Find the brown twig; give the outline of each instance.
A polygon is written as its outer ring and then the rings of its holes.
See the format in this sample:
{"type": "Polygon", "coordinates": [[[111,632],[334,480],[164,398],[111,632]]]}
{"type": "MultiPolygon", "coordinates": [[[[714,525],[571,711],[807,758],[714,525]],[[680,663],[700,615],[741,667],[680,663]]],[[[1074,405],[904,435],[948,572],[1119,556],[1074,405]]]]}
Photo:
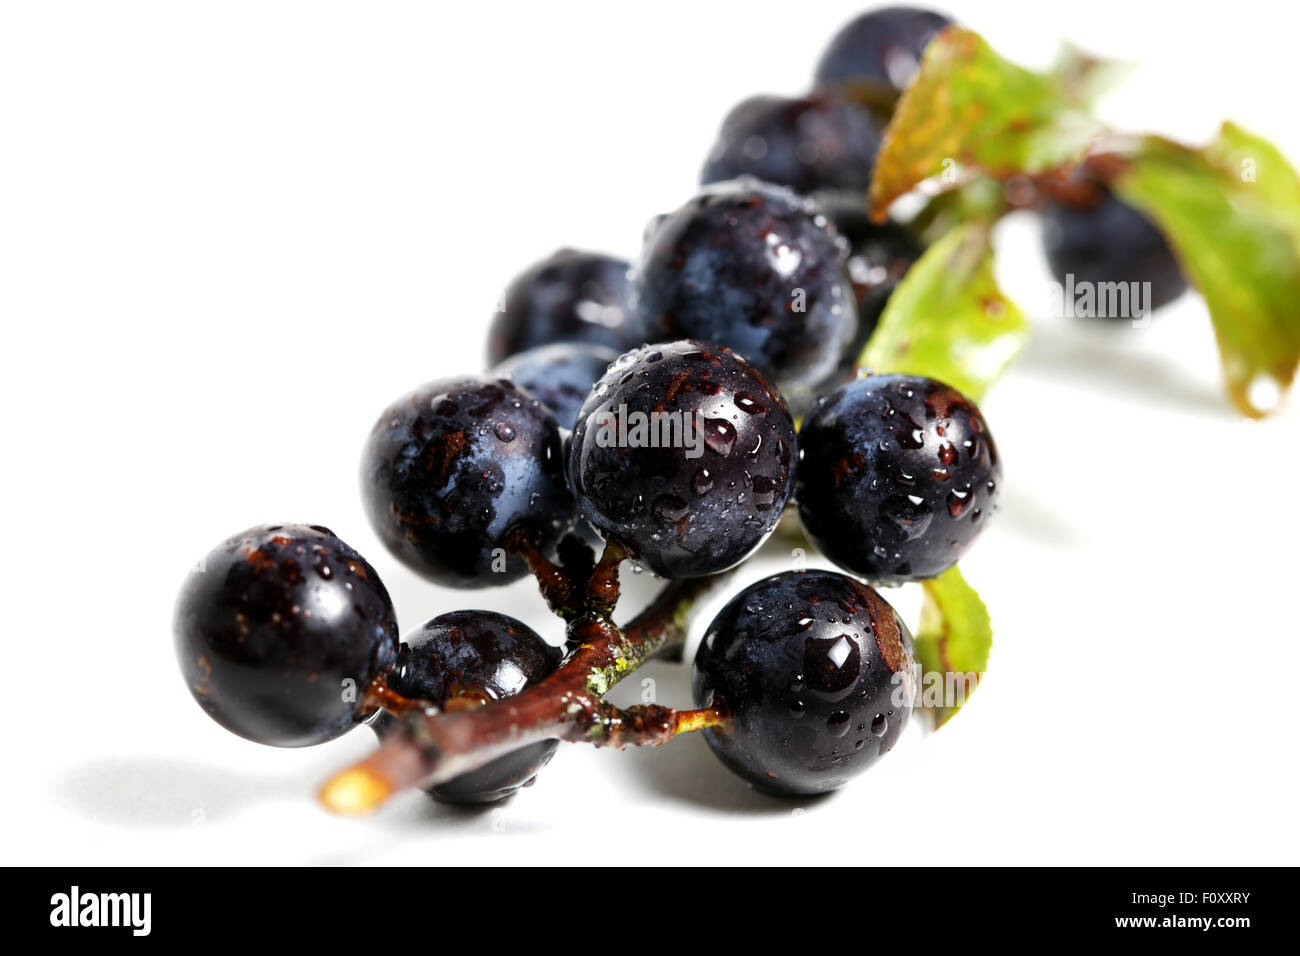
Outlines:
{"type": "Polygon", "coordinates": [[[432,706],[426,702],[407,698],[388,687],[385,673],[381,674],[366,689],[362,702],[361,712],[371,713],[381,708],[394,715],[399,715],[410,710],[427,710],[432,706]]]}
{"type": "Polygon", "coordinates": [[[549,608],[559,616],[566,620],[573,618],[579,611],[575,584],[568,573],[549,559],[535,544],[526,528],[517,528],[507,539],[506,543],[509,550],[523,559],[538,583],[541,593],[549,608]]]}
{"type": "Polygon", "coordinates": [[[620,709],[602,700],[610,687],[660,651],[684,641],[691,609],[723,575],[671,583],[648,608],[621,630],[603,614],[587,612],[569,622],[569,638],[575,649],[554,673],[518,694],[471,710],[437,713],[410,708],[397,715],[397,723],[373,754],[327,781],[318,795],[325,805],[336,812],[359,813],[371,811],[398,791],[416,786],[429,786],[459,776],[517,748],[539,740],[554,739],[618,747],[662,744],[679,733],[720,725],[727,715],[717,708],[679,711],[653,704],[620,709]]]}
{"type": "Polygon", "coordinates": [[[619,566],[627,556],[627,550],[617,541],[611,538],[606,541],[602,555],[592,571],[586,585],[585,594],[585,601],[587,610],[606,616],[612,613],[618,601],[620,592],[619,577],[619,566]]]}

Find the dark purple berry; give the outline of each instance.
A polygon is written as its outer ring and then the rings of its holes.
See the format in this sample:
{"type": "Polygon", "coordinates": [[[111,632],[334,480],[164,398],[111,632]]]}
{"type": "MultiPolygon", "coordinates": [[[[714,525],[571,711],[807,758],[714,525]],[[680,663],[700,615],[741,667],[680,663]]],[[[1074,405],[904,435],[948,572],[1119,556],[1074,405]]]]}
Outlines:
{"type": "Polygon", "coordinates": [[[875,223],[868,216],[863,198],[851,200],[847,198],[823,200],[822,206],[849,247],[847,270],[854,289],[858,313],[858,328],[856,337],[844,354],[840,373],[851,377],[859,357],[882,315],[889,298],[903,277],[924,251],[920,243],[907,229],[895,222],[875,223]]]}
{"type": "MultiPolygon", "coordinates": [[[[554,672],[562,656],[559,649],[547,644],[536,632],[512,617],[490,611],[468,610],[442,614],[403,638],[394,667],[387,679],[388,688],[405,697],[429,702],[443,709],[453,698],[462,706],[509,698],[554,672]]],[[[524,746],[481,767],[428,789],[429,794],[440,801],[463,804],[485,803],[499,800],[532,783],[539,771],[551,760],[559,741],[549,740],[524,746]]],[[[383,712],[373,725],[382,738],[396,722],[392,716],[383,712]]]]}
{"type": "Polygon", "coordinates": [[[902,375],[870,375],[817,399],[801,430],[796,495],[803,524],[814,544],[836,565],[875,582],[893,584],[932,577],[954,565],[997,509],[1001,471],[997,449],[985,420],[974,403],[950,387],[933,379],[902,375]]]}
{"type": "Polygon", "coordinates": [[[764,95],[743,101],[726,117],[700,177],[703,185],[748,175],[806,194],[824,190],[848,190],[865,197],[882,134],[876,121],[864,107],[826,94],[817,94],[795,99],[764,95]]]}
{"type": "Polygon", "coordinates": [[[759,366],[792,401],[830,377],[855,332],[857,323],[853,292],[845,268],[845,248],[827,219],[808,202],[784,188],[745,179],[712,185],[661,221],[645,247],[633,283],[634,304],[655,340],[690,339],[723,345],[759,366]]]}
{"type": "Polygon", "coordinates": [[[358,709],[369,684],[392,666],[399,641],[396,617],[389,595],[375,571],[360,555],[324,527],[285,524],[256,527],[231,538],[211,552],[187,577],[174,612],[174,643],[183,675],[198,704],[217,722],[234,733],[263,744],[290,747],[313,745],[339,736],[369,715],[358,709]]]}
{"type": "Polygon", "coordinates": [[[859,16],[841,29],[831,41],[816,69],[816,82],[823,86],[846,85],[864,85],[885,90],[900,91],[907,86],[916,72],[925,48],[933,37],[953,22],[947,15],[926,9],[899,6],[876,9],[859,16]]]}
{"type": "Polygon", "coordinates": [[[554,413],[560,426],[571,430],[592,387],[618,355],[613,349],[586,343],[559,343],[540,347],[516,354],[493,369],[491,374],[506,378],[535,395],[554,413]]]}
{"type": "Polygon", "coordinates": [[[569,448],[569,475],[584,516],[603,534],[619,539],[631,550],[632,556],[658,574],[671,578],[702,576],[732,567],[753,551],[775,527],[791,491],[796,432],[784,400],[755,367],[727,349],[688,341],[650,345],[622,356],[598,382],[580,415],[569,448]]]}
{"type": "Polygon", "coordinates": [[[507,380],[485,376],[469,376],[433,382],[399,399],[378,419],[364,449],[361,469],[363,494],[369,520],[386,545],[402,562],[435,583],[464,588],[503,585],[526,574],[522,560],[509,555],[508,538],[515,529],[526,529],[538,547],[549,552],[573,523],[576,508],[564,480],[560,430],[552,413],[537,398],[507,380]]]}
{"type": "Polygon", "coordinates": [[[697,707],[722,705],[730,718],[725,726],[704,731],[708,744],[727,767],[762,790],[779,795],[817,794],[835,789],[872,765],[895,745],[908,722],[917,687],[911,635],[891,606],[873,589],[835,571],[790,571],[756,582],[732,599],[711,622],[694,660],[692,687],[697,707]]]}
{"type": "MultiPolygon", "coordinates": [[[[1165,239],[1150,220],[1135,208],[1106,191],[1095,204],[1085,207],[1049,202],[1042,211],[1043,241],[1051,270],[1063,288],[1080,291],[1090,285],[1095,296],[1101,287],[1114,288],[1111,284],[1120,284],[1128,290],[1130,283],[1149,283],[1149,297],[1141,300],[1151,309],[1158,308],[1178,298],[1187,288],[1186,280],[1165,239]]],[[[1138,299],[1128,295],[1126,307],[1114,312],[1107,308],[1094,306],[1093,313],[1102,318],[1139,319],[1138,299]]]]}
{"type": "Polygon", "coordinates": [[[562,249],[528,269],[510,284],[490,327],[487,355],[489,365],[495,365],[514,354],[539,346],[562,342],[583,342],[608,347],[620,353],[644,341],[643,337],[633,329],[627,304],[628,262],[603,254],[562,249]]]}

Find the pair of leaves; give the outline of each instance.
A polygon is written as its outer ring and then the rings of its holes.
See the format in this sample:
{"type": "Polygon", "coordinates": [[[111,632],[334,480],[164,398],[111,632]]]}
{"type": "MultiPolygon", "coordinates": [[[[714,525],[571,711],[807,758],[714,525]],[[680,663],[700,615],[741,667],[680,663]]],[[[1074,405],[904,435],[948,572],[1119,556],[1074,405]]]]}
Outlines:
{"type": "MultiPolygon", "coordinates": [[[[1199,150],[1152,135],[1112,155],[1120,172],[1111,185],[1119,196],[1149,216],[1164,234],[1186,275],[1205,300],[1218,341],[1229,399],[1246,415],[1259,418],[1274,408],[1295,377],[1300,360],[1300,177],[1273,144],[1226,122],[1215,141],[1199,150]]],[[[896,199],[927,181],[950,193],[941,210],[943,222],[970,215],[987,224],[1009,207],[1003,198],[980,187],[1066,172],[1095,147],[1103,129],[1090,115],[1087,103],[1112,67],[1070,50],[1056,70],[1040,75],[1004,60],[974,32],[950,27],[928,45],[917,76],[900,99],[877,158],[869,198],[872,214],[882,219],[896,199]],[[985,178],[963,183],[955,164],[985,178]]],[[[881,336],[896,343],[905,336],[902,324],[919,326],[934,316],[932,296],[928,307],[910,320],[897,317],[881,336]]]]}

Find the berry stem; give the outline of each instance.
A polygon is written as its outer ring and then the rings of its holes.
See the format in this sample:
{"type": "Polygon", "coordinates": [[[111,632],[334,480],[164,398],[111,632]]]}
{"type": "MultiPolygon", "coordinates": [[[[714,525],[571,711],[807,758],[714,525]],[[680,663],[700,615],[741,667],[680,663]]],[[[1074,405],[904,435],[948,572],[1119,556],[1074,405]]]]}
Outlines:
{"type": "Polygon", "coordinates": [[[586,607],[592,611],[607,616],[613,612],[620,594],[619,575],[619,566],[629,553],[619,542],[611,538],[606,541],[602,555],[592,571],[586,586],[586,607]]]}
{"type": "Polygon", "coordinates": [[[381,708],[388,713],[399,717],[408,712],[437,713],[471,709],[482,706],[490,700],[481,690],[456,688],[439,707],[427,701],[406,697],[388,687],[385,674],[381,674],[367,687],[360,709],[364,712],[373,712],[381,708]]]}
{"type": "Polygon", "coordinates": [[[591,612],[608,617],[616,606],[620,592],[618,571],[620,564],[629,554],[621,543],[611,539],[606,542],[600,559],[580,581],[569,568],[558,565],[545,556],[535,544],[526,530],[520,529],[512,534],[508,540],[509,549],[523,559],[538,582],[539,588],[549,608],[564,620],[571,621],[584,612],[591,612]]]}
{"type": "Polygon", "coordinates": [[[1092,180],[1077,177],[1073,178],[1058,172],[1047,172],[1031,179],[1036,191],[1031,201],[1022,205],[1031,209],[1041,204],[1041,198],[1045,197],[1063,205],[1079,208],[1088,208],[1096,204],[1104,194],[1104,188],[1092,180]]]}
{"type": "Polygon", "coordinates": [[[375,809],[395,793],[413,786],[430,786],[464,774],[508,752],[537,741],[555,739],[616,747],[660,745],[677,734],[722,724],[727,716],[719,707],[680,711],[654,704],[620,709],[602,700],[608,689],[657,653],[684,642],[691,613],[702,597],[725,575],[674,582],[623,629],[613,624],[606,615],[588,611],[569,623],[569,636],[575,647],[557,671],[518,694],[473,709],[435,712],[405,705],[397,715],[399,721],[373,754],[327,781],[318,794],[325,807],[339,813],[363,813],[375,809]]]}
{"type": "MultiPolygon", "coordinates": [[[[1125,172],[1128,162],[1120,154],[1108,152],[1094,152],[1083,161],[1078,171],[1062,169],[1049,170],[1030,178],[1039,195],[1053,200],[1063,205],[1086,209],[1095,206],[1107,193],[1108,185],[1125,172]]],[[[1031,202],[1029,206],[1036,206],[1038,202],[1031,202]]]]}
{"type": "Polygon", "coordinates": [[[395,715],[399,715],[409,710],[427,709],[430,705],[425,702],[407,698],[388,687],[385,674],[379,674],[366,689],[360,710],[364,712],[372,712],[380,708],[395,715]]]}
{"type": "Polygon", "coordinates": [[[526,529],[520,528],[511,534],[507,541],[508,548],[525,562],[538,583],[541,593],[549,608],[556,614],[567,621],[578,614],[575,585],[571,577],[565,570],[547,558],[536,545],[526,529]]]}

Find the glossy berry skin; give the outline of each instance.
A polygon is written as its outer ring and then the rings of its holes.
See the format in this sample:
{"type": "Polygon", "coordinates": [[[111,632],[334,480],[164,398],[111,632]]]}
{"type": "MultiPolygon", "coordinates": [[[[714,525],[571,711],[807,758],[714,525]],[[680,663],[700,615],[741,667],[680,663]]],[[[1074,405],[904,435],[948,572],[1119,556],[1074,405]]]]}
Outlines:
{"type": "Polygon", "coordinates": [[[816,547],[838,566],[877,583],[893,584],[933,577],[955,564],[997,509],[1001,471],[997,449],[984,418],[973,403],[951,387],[932,379],[901,375],[873,375],[858,379],[817,400],[801,431],[796,493],[803,525],[816,547]]]}
{"type": "Polygon", "coordinates": [[[815,77],[817,84],[823,86],[862,84],[886,90],[901,91],[915,74],[925,48],[934,36],[952,23],[951,18],[935,11],[912,7],[896,6],[873,10],[858,17],[841,29],[831,41],[817,67],[815,77]]]}
{"type": "Polygon", "coordinates": [[[870,183],[871,173],[880,144],[881,131],[872,115],[863,107],[826,93],[800,98],[761,96],[742,101],[724,120],[718,138],[704,166],[700,180],[703,185],[749,175],[806,194],[824,190],[848,190],[864,196],[870,183]]]}
{"type": "Polygon", "coordinates": [[[490,326],[487,354],[488,365],[495,365],[518,352],[559,342],[584,342],[608,347],[619,353],[645,341],[634,328],[627,305],[628,262],[599,253],[562,249],[529,268],[511,283],[490,326]]]}
{"type": "Polygon", "coordinates": [[[894,222],[874,223],[867,214],[864,201],[858,196],[855,201],[847,198],[824,201],[822,206],[849,247],[847,269],[854,290],[858,313],[858,330],[854,341],[844,354],[840,372],[851,376],[858,358],[879,321],[889,298],[903,277],[924,251],[918,240],[904,227],[894,222]]]}
{"type": "MultiPolygon", "coordinates": [[[[1050,202],[1042,209],[1043,241],[1051,271],[1063,287],[1082,288],[1082,284],[1150,282],[1150,308],[1158,308],[1178,298],[1187,288],[1186,280],[1165,239],[1150,220],[1135,208],[1106,191],[1095,204],[1085,207],[1050,202]],[[1067,284],[1067,275],[1074,278],[1067,284]]],[[[1123,320],[1141,318],[1134,314],[1105,317],[1123,320]]]]}
{"type": "Polygon", "coordinates": [[[832,570],[789,571],[758,581],[732,599],[712,621],[694,659],[692,686],[696,706],[724,705],[730,716],[727,726],[703,731],[711,748],[728,768],[763,791],[780,795],[810,795],[836,789],[871,766],[895,745],[908,722],[917,687],[911,634],[890,605],[872,588],[832,570]]]}
{"type": "Polygon", "coordinates": [[[451,587],[472,588],[503,585],[527,573],[523,561],[508,554],[507,538],[515,528],[527,528],[541,549],[550,552],[574,520],[575,506],[564,480],[560,430],[552,413],[535,397],[509,381],[482,375],[435,381],[403,397],[387,409],[375,424],[363,452],[361,474],[364,501],[371,524],[394,556],[429,580],[451,587]]]}
{"type": "Polygon", "coordinates": [[[633,301],[654,340],[691,339],[723,345],[759,366],[788,399],[821,383],[833,372],[845,347],[853,338],[857,324],[853,292],[845,268],[845,249],[829,222],[812,205],[789,190],[748,178],[711,185],[661,222],[645,246],[633,283],[633,301]]]}
{"type": "MultiPolygon", "coordinates": [[[[547,644],[537,633],[513,617],[489,611],[471,610],[442,614],[403,638],[394,669],[386,680],[390,689],[405,697],[429,702],[441,708],[453,697],[486,702],[511,697],[555,671],[561,658],[560,650],[547,644]]],[[[554,754],[558,741],[553,740],[530,744],[472,771],[432,787],[425,791],[439,801],[463,804],[487,803],[508,797],[521,787],[530,785],[554,754]]],[[[373,724],[377,734],[382,738],[396,722],[392,716],[382,712],[373,724]]]]}
{"type": "Polygon", "coordinates": [[[754,366],[725,348],[686,341],[650,345],[622,356],[599,382],[582,410],[572,437],[568,462],[570,480],[584,516],[603,534],[619,539],[639,562],[668,579],[702,576],[729,568],[750,554],[775,527],[792,488],[796,433],[784,400],[754,366]],[[647,447],[653,434],[664,445],[662,430],[644,427],[639,437],[635,425],[675,420],[690,427],[670,434],[666,447],[647,447]],[[623,444],[617,426],[621,419],[627,426],[623,444]],[[672,418],[649,418],[653,413],[665,413],[672,418]]]}
{"type": "Polygon", "coordinates": [[[619,355],[613,349],[586,343],[560,343],[540,347],[516,354],[497,366],[490,374],[509,379],[541,400],[554,413],[560,427],[571,430],[584,403],[594,384],[619,355]]]}
{"type": "Polygon", "coordinates": [[[398,630],[393,604],[374,569],[355,551],[324,527],[285,524],[256,527],[234,536],[213,550],[187,577],[174,611],[174,643],[184,679],[200,706],[224,728],[255,742],[282,747],[306,746],[339,737],[368,715],[358,710],[367,685],[392,666],[397,650],[398,630]]]}

